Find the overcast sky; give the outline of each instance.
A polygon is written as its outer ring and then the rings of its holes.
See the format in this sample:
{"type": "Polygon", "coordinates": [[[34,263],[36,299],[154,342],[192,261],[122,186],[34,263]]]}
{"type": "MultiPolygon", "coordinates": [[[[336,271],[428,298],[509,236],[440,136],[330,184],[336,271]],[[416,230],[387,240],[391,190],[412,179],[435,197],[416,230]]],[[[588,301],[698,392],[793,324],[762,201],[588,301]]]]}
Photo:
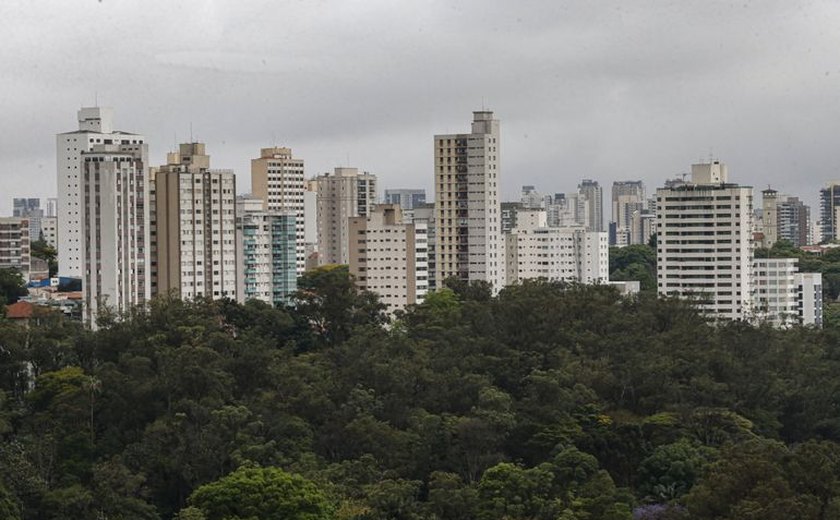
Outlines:
{"type": "Polygon", "coordinates": [[[56,191],[55,134],[76,129],[76,109],[94,104],[115,107],[116,128],[146,135],[152,164],[164,163],[167,150],[191,137],[206,143],[213,167],[235,169],[240,193],[249,191],[251,159],[270,144],[288,146],[305,161],[308,177],[341,166],[355,166],[379,175],[380,188],[417,187],[432,189],[434,134],[468,131],[473,111],[487,107],[502,121],[501,170],[504,199],[517,199],[521,184],[534,184],[541,192],[573,191],[581,178],[597,178],[608,192],[613,180],[643,179],[649,191],[712,154],[729,165],[730,180],[763,188],[768,184],[814,203],[819,186],[840,176],[840,3],[836,1],[769,0],[753,1],[488,1],[215,1],[87,0],[33,1],[1,0],[0,5],[0,214],[9,214],[12,196],[53,196],[56,191]]]}

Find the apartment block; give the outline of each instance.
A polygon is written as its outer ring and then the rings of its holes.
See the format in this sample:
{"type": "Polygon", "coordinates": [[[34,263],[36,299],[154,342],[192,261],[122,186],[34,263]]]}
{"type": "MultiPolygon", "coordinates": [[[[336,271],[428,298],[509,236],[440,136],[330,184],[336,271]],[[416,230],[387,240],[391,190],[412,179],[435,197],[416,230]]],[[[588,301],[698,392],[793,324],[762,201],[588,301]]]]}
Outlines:
{"type": "Polygon", "coordinates": [[[754,319],[765,320],[777,327],[787,327],[796,324],[822,326],[822,281],[820,273],[798,273],[798,258],[756,258],[754,262],[755,284],[755,296],[754,319]]]}
{"type": "Polygon", "coordinates": [[[402,221],[402,210],[398,204],[380,204],[373,206],[368,216],[349,218],[350,254],[349,267],[359,289],[375,292],[390,313],[409,305],[421,303],[428,291],[428,249],[426,224],[418,222],[407,223],[402,221]]]}
{"type": "Polygon", "coordinates": [[[795,273],[795,284],[797,288],[797,311],[799,319],[799,323],[805,325],[811,325],[821,328],[823,325],[823,285],[821,273],[795,273]]]}
{"type": "Polygon", "coordinates": [[[504,286],[504,252],[502,243],[501,212],[499,197],[500,167],[500,123],[489,110],[473,112],[472,133],[441,135],[434,136],[435,193],[436,279],[439,285],[451,276],[466,281],[486,281],[496,292],[504,286]]]}
{"type": "Polygon", "coordinates": [[[416,206],[412,211],[413,213],[411,221],[417,224],[423,224],[426,228],[427,232],[426,239],[427,237],[428,289],[429,292],[436,290],[438,286],[436,278],[436,262],[435,207],[435,203],[426,203],[416,206]]]}
{"type": "Polygon", "coordinates": [[[41,234],[41,220],[44,216],[44,211],[41,207],[41,199],[37,198],[13,198],[13,216],[18,217],[24,217],[28,219],[30,228],[29,235],[32,242],[38,241],[41,234]]]}
{"type": "Polygon", "coordinates": [[[261,148],[259,159],[251,159],[251,172],[252,194],[264,201],[264,209],[271,212],[293,213],[296,219],[296,268],[299,276],[305,269],[305,197],[304,160],[293,157],[292,150],[286,147],[261,148]]]}
{"type": "Polygon", "coordinates": [[[413,210],[415,207],[426,203],[426,191],[423,189],[386,189],[384,195],[384,203],[389,204],[398,204],[403,211],[409,210],[413,210]]]}
{"type": "Polygon", "coordinates": [[[152,170],[152,197],[153,211],[151,215],[153,294],[172,294],[184,299],[205,297],[214,298],[237,298],[236,217],[236,185],[233,170],[210,170],[210,156],[206,154],[204,143],[188,143],[179,145],[179,151],[167,154],[167,164],[152,170]]]}
{"type": "Polygon", "coordinates": [[[369,215],[371,208],[377,201],[377,181],[376,176],[366,172],[359,172],[358,168],[337,167],[332,174],[326,173],[313,179],[316,185],[317,203],[318,250],[320,265],[329,264],[348,264],[350,259],[349,227],[349,219],[353,217],[365,217],[369,215]]]}
{"type": "Polygon", "coordinates": [[[671,183],[671,187],[657,189],[657,281],[659,294],[694,298],[701,308],[712,317],[730,319],[745,319],[752,315],[753,278],[752,221],[752,188],[729,183],[726,166],[718,161],[692,165],[692,182],[671,183]]]}
{"type": "Polygon", "coordinates": [[[583,225],[590,231],[605,231],[603,212],[603,190],[597,181],[589,179],[583,179],[578,187],[579,204],[585,205],[583,225]]]}
{"type": "Polygon", "coordinates": [[[274,306],[284,306],[291,303],[291,297],[297,289],[298,215],[294,211],[282,212],[265,211],[261,209],[254,211],[246,208],[237,214],[237,243],[238,297],[240,302],[254,299],[263,301],[274,306]]]}
{"type": "MultiPolygon", "coordinates": [[[[145,141],[143,136],[113,129],[113,109],[102,107],[84,107],[77,112],[78,130],[57,135],[57,168],[58,190],[57,212],[58,222],[58,263],[61,276],[83,278],[86,260],[83,254],[83,222],[85,211],[83,198],[82,153],[91,150],[97,145],[142,145],[145,141]]],[[[147,157],[141,157],[143,164],[148,164],[147,157]]]]}
{"type": "Polygon", "coordinates": [[[151,279],[149,271],[150,233],[147,223],[149,215],[148,190],[145,159],[148,155],[147,144],[136,143],[115,143],[93,144],[90,149],[80,152],[81,170],[80,178],[81,224],[81,246],[79,250],[83,260],[82,287],[84,298],[84,319],[93,325],[98,315],[106,308],[110,311],[121,313],[147,301],[150,296],[151,279]]]}
{"type": "Polygon", "coordinates": [[[29,220],[24,217],[0,217],[0,269],[5,269],[10,268],[19,270],[24,278],[28,279],[31,265],[30,248],[30,235],[29,220]]]}
{"type": "Polygon", "coordinates": [[[801,247],[809,244],[810,220],[810,208],[796,197],[780,194],[775,190],[769,188],[762,191],[762,217],[761,222],[762,246],[768,248],[780,240],[786,240],[790,242],[796,247],[801,247]]]}
{"type": "Polygon", "coordinates": [[[547,215],[545,210],[523,210],[518,214],[517,225],[510,233],[505,235],[506,267],[506,278],[508,285],[528,279],[543,278],[549,280],[589,283],[607,283],[609,279],[609,247],[607,233],[590,231],[582,227],[548,227],[547,222],[547,215]]]}

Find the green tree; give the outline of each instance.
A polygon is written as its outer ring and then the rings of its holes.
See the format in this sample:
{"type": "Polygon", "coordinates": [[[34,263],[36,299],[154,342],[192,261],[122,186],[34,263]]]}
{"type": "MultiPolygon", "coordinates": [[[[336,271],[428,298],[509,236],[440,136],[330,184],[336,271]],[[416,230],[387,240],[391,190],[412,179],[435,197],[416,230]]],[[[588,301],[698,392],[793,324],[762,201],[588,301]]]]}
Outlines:
{"type": "Polygon", "coordinates": [[[332,518],[333,508],[322,491],[313,483],[298,475],[290,474],[278,468],[242,467],[217,481],[199,487],[189,498],[189,504],[202,512],[207,520],[326,520],[332,518]]]}
{"type": "Polygon", "coordinates": [[[28,293],[26,286],[26,282],[21,273],[17,269],[11,268],[2,268],[0,271],[0,305],[16,303],[20,297],[26,296],[28,293]]]}
{"type": "Polygon", "coordinates": [[[49,276],[53,277],[58,273],[57,251],[54,247],[49,245],[43,238],[39,238],[38,240],[31,243],[31,256],[42,259],[47,262],[49,270],[49,276]]]}

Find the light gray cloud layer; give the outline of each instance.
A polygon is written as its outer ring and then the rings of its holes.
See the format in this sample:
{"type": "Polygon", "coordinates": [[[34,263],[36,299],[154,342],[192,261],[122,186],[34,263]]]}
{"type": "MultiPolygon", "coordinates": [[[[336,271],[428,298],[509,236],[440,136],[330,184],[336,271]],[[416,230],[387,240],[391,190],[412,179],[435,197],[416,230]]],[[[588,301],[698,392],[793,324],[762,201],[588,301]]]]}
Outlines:
{"type": "Polygon", "coordinates": [[[6,0],[0,4],[0,213],[9,213],[12,195],[52,195],[55,191],[55,134],[75,128],[75,110],[94,101],[116,108],[117,128],[147,135],[154,164],[161,163],[171,146],[192,136],[207,143],[214,167],[236,169],[241,192],[249,188],[249,161],[263,145],[285,144],[306,160],[309,176],[348,163],[380,175],[382,187],[432,187],[432,135],[468,130],[472,110],[487,106],[501,119],[503,136],[502,175],[504,195],[514,199],[521,184],[535,184],[544,192],[573,190],[580,178],[593,176],[607,186],[615,179],[644,179],[651,190],[711,152],[729,164],[732,180],[762,188],[767,184],[813,201],[819,185],[838,176],[840,120],[840,1],[516,1],[243,1],[174,1],[82,0],[46,2],[6,0]]]}

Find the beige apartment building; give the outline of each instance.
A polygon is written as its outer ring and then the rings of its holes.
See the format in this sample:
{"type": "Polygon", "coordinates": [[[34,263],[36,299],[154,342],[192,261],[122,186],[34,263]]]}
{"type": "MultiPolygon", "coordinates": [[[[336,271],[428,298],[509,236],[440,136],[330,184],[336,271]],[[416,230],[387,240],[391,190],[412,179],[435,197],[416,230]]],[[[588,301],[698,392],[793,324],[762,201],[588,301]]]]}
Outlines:
{"type": "Polygon", "coordinates": [[[358,289],[377,293],[389,312],[422,302],[428,291],[428,249],[426,224],[417,222],[403,222],[403,214],[399,204],[378,204],[373,206],[368,216],[349,218],[349,235],[350,239],[349,264],[350,273],[355,277],[358,289]]]}
{"type": "Polygon", "coordinates": [[[237,297],[236,233],[236,194],[235,177],[232,170],[210,170],[210,157],[205,153],[205,143],[188,143],[179,145],[179,151],[167,154],[167,164],[152,170],[151,210],[153,294],[173,293],[182,298],[209,297],[215,299],[237,297]]]}
{"type": "Polygon", "coordinates": [[[28,218],[20,217],[0,217],[0,268],[13,268],[19,270],[24,277],[28,279],[30,268],[30,235],[29,222],[28,218]]]}
{"type": "Polygon", "coordinates": [[[291,213],[295,215],[296,221],[296,268],[299,276],[305,269],[305,194],[304,163],[303,159],[293,157],[292,150],[286,147],[272,147],[261,149],[259,158],[251,159],[251,174],[252,196],[263,200],[263,210],[271,212],[291,213]]]}
{"type": "Polygon", "coordinates": [[[359,172],[358,168],[336,167],[333,174],[327,173],[314,178],[317,206],[318,247],[319,265],[330,264],[348,264],[350,260],[350,253],[348,227],[350,217],[368,217],[372,206],[377,202],[377,181],[376,176],[366,172],[359,172]]]}
{"type": "Polygon", "coordinates": [[[487,281],[496,292],[504,286],[504,253],[501,234],[501,210],[498,192],[500,179],[499,163],[500,126],[492,111],[478,111],[473,113],[471,134],[434,135],[435,177],[435,200],[436,280],[439,288],[447,278],[454,277],[467,281],[487,281]]]}

